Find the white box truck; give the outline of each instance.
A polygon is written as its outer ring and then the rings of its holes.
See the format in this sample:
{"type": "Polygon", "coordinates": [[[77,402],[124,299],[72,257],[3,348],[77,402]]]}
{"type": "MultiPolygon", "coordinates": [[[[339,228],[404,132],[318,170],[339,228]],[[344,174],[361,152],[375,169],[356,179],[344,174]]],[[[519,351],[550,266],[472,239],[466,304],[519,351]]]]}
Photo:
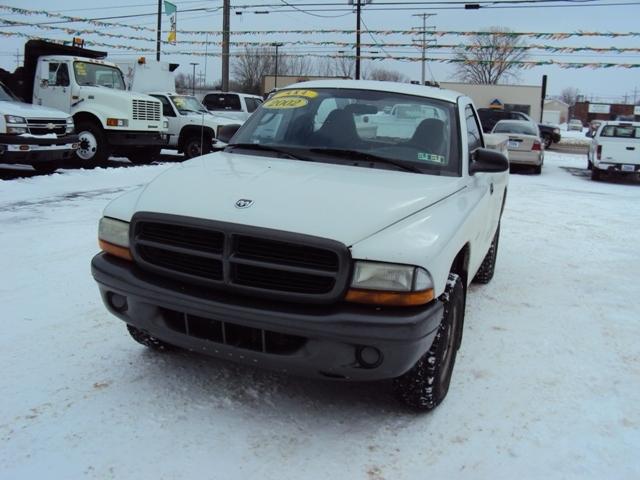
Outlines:
{"type": "Polygon", "coordinates": [[[13,91],[27,103],[53,108],[69,113],[73,118],[80,141],[80,148],[75,151],[78,159],[89,165],[100,164],[112,154],[124,156],[134,163],[149,163],[155,160],[166,140],[166,122],[162,117],[162,109],[160,101],[149,96],[131,92],[126,90],[122,71],[113,63],[104,60],[106,53],[73,46],[57,44],[39,40],[30,40],[25,44],[24,65],[12,73],[0,70],[0,79],[13,91]]]}

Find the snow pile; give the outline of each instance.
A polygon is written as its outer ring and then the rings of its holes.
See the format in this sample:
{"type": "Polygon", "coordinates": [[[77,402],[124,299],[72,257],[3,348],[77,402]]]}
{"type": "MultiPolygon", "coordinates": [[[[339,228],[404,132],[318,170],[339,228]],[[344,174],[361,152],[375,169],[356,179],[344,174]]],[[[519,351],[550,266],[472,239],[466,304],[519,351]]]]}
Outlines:
{"type": "Polygon", "coordinates": [[[561,131],[561,139],[559,143],[560,145],[583,146],[587,146],[591,144],[592,139],[585,135],[588,129],[584,129],[581,131],[561,131]]]}
{"type": "Polygon", "coordinates": [[[640,479],[640,366],[640,310],[635,300],[639,297],[640,185],[627,182],[591,182],[583,171],[584,157],[547,152],[542,175],[512,175],[504,216],[495,277],[489,285],[470,287],[464,336],[448,398],[429,416],[403,410],[392,398],[387,384],[357,384],[299,379],[186,353],[155,354],[130,340],[121,321],[106,312],[88,268],[96,249],[96,228],[103,206],[112,198],[165,170],[166,166],[101,169],[0,182],[0,245],[3,257],[0,284],[3,330],[0,340],[0,396],[0,479],[56,478],[123,479],[163,478],[276,479],[317,479],[528,478],[640,479]]]}

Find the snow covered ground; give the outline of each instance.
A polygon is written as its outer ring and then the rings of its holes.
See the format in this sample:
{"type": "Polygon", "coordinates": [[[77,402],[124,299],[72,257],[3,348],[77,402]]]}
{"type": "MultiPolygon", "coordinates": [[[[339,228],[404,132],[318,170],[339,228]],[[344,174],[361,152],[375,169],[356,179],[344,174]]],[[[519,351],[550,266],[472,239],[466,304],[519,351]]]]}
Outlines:
{"type": "Polygon", "coordinates": [[[347,384],[300,379],[239,366],[189,353],[155,354],[130,340],[122,323],[104,310],[89,270],[90,257],[96,252],[96,222],[105,204],[120,193],[145,182],[171,165],[81,171],[0,182],[0,246],[2,253],[0,285],[3,333],[0,339],[0,479],[148,479],[427,479],[512,479],[640,479],[640,283],[640,182],[591,182],[583,171],[585,157],[547,153],[543,175],[513,174],[503,222],[496,276],[489,285],[470,288],[464,337],[448,398],[431,415],[409,413],[393,401],[386,384],[347,384]]]}
{"type": "Polygon", "coordinates": [[[563,130],[561,133],[561,139],[559,143],[561,145],[583,146],[587,146],[591,143],[592,139],[586,136],[587,129],[585,128],[581,131],[572,130],[570,131],[563,130]]]}

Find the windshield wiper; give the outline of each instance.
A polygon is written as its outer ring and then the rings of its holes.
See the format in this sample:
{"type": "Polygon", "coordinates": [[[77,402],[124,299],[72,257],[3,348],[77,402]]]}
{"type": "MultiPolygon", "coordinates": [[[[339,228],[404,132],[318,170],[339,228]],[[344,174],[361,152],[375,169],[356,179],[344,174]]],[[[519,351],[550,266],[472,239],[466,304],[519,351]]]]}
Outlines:
{"type": "Polygon", "coordinates": [[[391,165],[403,170],[415,173],[424,173],[422,170],[415,166],[391,159],[366,152],[357,150],[339,149],[318,148],[314,148],[309,150],[314,153],[320,153],[349,159],[369,161],[391,165]]]}
{"type": "Polygon", "coordinates": [[[228,144],[227,148],[237,148],[248,149],[271,152],[277,153],[287,158],[296,160],[309,161],[314,161],[308,158],[298,156],[285,149],[269,145],[252,143],[235,143],[233,144],[228,144]]]}

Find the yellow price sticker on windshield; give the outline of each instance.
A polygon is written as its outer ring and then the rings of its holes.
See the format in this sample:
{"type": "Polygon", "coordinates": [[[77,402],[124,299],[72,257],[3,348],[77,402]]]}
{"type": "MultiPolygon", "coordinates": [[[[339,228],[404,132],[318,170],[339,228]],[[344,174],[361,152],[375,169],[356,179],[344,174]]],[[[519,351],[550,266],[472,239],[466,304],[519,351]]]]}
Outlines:
{"type": "Polygon", "coordinates": [[[295,97],[303,97],[311,99],[315,98],[319,95],[317,92],[310,90],[287,90],[278,92],[271,98],[295,97]]]}
{"type": "Polygon", "coordinates": [[[308,100],[306,98],[296,97],[287,97],[283,98],[274,98],[267,101],[263,105],[264,108],[271,109],[291,109],[304,107],[308,104],[308,100]]]}

